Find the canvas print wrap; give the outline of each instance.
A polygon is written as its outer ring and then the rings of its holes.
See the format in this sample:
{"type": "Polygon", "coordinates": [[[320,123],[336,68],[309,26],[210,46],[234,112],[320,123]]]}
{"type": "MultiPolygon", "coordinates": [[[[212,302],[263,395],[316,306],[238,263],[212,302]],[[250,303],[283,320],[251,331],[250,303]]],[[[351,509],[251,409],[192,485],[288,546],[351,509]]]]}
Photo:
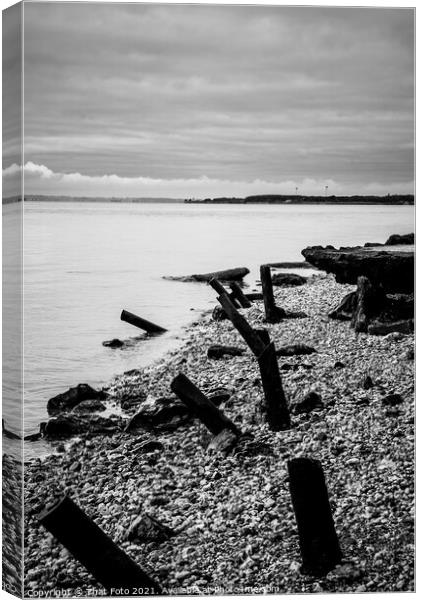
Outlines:
{"type": "Polygon", "coordinates": [[[20,2],[3,12],[3,587],[17,597],[43,598],[407,592],[414,592],[414,8],[396,8],[133,3],[47,2],[20,2]]]}

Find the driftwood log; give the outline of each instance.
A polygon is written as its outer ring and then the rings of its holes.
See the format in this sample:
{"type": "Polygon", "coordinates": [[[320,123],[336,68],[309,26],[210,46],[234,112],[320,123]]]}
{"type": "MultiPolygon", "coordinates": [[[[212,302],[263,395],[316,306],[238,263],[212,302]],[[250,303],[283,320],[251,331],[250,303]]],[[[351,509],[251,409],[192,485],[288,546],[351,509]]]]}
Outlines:
{"type": "Polygon", "coordinates": [[[130,312],[123,309],[120,317],[122,321],[124,321],[141,329],[149,333],[162,333],[167,331],[166,329],[159,326],[130,312]]]}
{"type": "Polygon", "coordinates": [[[289,483],[291,497],[297,523],[302,561],[301,572],[319,577],[324,575],[343,559],[336,532],[321,463],[317,460],[305,458],[298,458],[288,461],[289,483]]]}
{"type": "Polygon", "coordinates": [[[244,267],[230,269],[201,274],[194,274],[186,276],[164,276],[163,279],[171,280],[189,282],[197,281],[198,282],[208,282],[212,279],[216,279],[226,281],[235,281],[242,280],[250,272],[248,268],[244,267]]]}
{"type": "Polygon", "coordinates": [[[130,590],[142,588],[148,591],[148,595],[162,594],[159,584],[155,581],[105,534],[67,495],[51,508],[39,516],[39,521],[93,576],[99,583],[107,589],[108,595],[115,596],[121,588],[130,590]]]}

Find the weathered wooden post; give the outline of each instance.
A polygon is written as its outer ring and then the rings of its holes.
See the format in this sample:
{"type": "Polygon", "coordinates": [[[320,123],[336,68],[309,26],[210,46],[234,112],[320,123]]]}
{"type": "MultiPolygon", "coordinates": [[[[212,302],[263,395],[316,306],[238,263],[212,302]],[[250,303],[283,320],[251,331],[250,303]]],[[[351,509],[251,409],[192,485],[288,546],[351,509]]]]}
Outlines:
{"type": "Polygon", "coordinates": [[[237,282],[230,282],[230,288],[232,291],[232,296],[239,302],[240,306],[244,308],[248,308],[252,305],[251,301],[247,298],[241,289],[241,288],[237,282]]]}
{"type": "Polygon", "coordinates": [[[241,305],[238,301],[234,296],[233,294],[228,294],[228,292],[225,288],[220,281],[215,278],[214,278],[209,281],[209,285],[215,290],[218,295],[227,295],[230,297],[231,301],[235,307],[241,307],[241,305]]]}
{"type": "Polygon", "coordinates": [[[235,308],[226,293],[218,297],[218,300],[222,306],[225,312],[235,327],[251,349],[255,356],[259,356],[264,350],[265,346],[259,336],[242,315],[235,308]]]}
{"type": "Polygon", "coordinates": [[[274,297],[270,266],[266,265],[260,265],[260,274],[262,286],[263,297],[265,309],[266,319],[267,323],[277,323],[286,316],[286,312],[283,309],[276,306],[274,297]]]}
{"type": "Polygon", "coordinates": [[[167,330],[132,313],[123,309],[121,315],[121,320],[133,325],[139,328],[144,330],[149,333],[162,333],[167,331],[167,330]]]}
{"type": "Polygon", "coordinates": [[[274,343],[270,342],[265,348],[258,358],[258,362],[260,370],[265,401],[264,404],[266,416],[270,430],[275,431],[280,431],[290,429],[291,425],[288,407],[284,392],[275,350],[274,343]]]}
{"type": "Polygon", "coordinates": [[[55,505],[39,516],[39,521],[94,577],[99,583],[105,587],[111,596],[121,594],[121,588],[130,590],[130,596],[133,590],[141,588],[149,594],[162,594],[159,584],[146,574],[141,567],[119,548],[106,533],[96,525],[69,497],[65,496],[55,505]]]}
{"type": "Polygon", "coordinates": [[[223,429],[229,429],[237,435],[241,434],[235,424],[229,419],[202,393],[200,389],[191,382],[184,374],[181,373],[175,377],[171,383],[171,389],[178,397],[204,424],[213,435],[218,435],[223,429]]]}
{"type": "Polygon", "coordinates": [[[260,329],[255,329],[255,331],[266,346],[270,344],[271,340],[270,339],[270,335],[267,329],[262,328],[260,329]]]}
{"type": "Polygon", "coordinates": [[[299,540],[302,562],[301,572],[313,575],[324,575],[342,560],[342,554],[335,529],[324,476],[320,461],[307,458],[298,458],[288,461],[289,483],[292,502],[298,528],[299,540]]]}

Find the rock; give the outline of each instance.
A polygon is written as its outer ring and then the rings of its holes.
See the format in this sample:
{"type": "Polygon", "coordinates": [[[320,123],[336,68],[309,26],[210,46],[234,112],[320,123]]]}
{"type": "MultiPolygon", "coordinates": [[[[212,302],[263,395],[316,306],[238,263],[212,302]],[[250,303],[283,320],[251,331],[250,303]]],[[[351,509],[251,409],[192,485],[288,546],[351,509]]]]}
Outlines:
{"type": "Polygon", "coordinates": [[[363,381],[362,386],[365,390],[372,389],[370,388],[374,387],[374,383],[370,375],[367,375],[363,381]]]}
{"type": "Polygon", "coordinates": [[[297,274],[291,273],[276,273],[272,275],[272,281],[273,285],[278,286],[299,286],[303,285],[307,282],[307,278],[297,274]]]}
{"type": "Polygon", "coordinates": [[[351,563],[344,563],[346,564],[341,564],[336,567],[328,574],[326,578],[330,581],[341,581],[349,583],[356,581],[362,578],[363,572],[357,567],[351,563]]]}
{"type": "Polygon", "coordinates": [[[220,306],[216,306],[213,310],[212,315],[213,320],[218,321],[228,320],[228,318],[229,318],[225,312],[225,310],[220,306]]]}
{"type": "Polygon", "coordinates": [[[383,246],[383,243],[377,242],[366,242],[364,245],[365,248],[369,248],[374,247],[383,246]]]}
{"type": "Polygon", "coordinates": [[[146,454],[156,451],[163,451],[165,447],[162,443],[156,440],[147,440],[134,445],[130,448],[137,453],[141,453],[146,454]]]}
{"type": "Polygon", "coordinates": [[[115,348],[119,348],[123,346],[124,346],[124,342],[116,338],[114,338],[114,339],[102,342],[102,345],[106,347],[115,348]]]}
{"type": "Polygon", "coordinates": [[[403,339],[405,339],[406,335],[403,333],[398,331],[394,331],[384,336],[384,340],[389,342],[394,341],[399,341],[403,339]]]}
{"type": "Polygon", "coordinates": [[[164,397],[156,398],[150,397],[140,405],[138,412],[130,419],[124,431],[131,432],[141,429],[156,429],[160,431],[171,431],[185,423],[191,418],[191,414],[183,403],[175,397],[164,397]]]}
{"type": "Polygon", "coordinates": [[[317,352],[314,348],[304,344],[294,344],[292,345],[287,345],[283,346],[276,351],[276,356],[283,356],[304,355],[310,354],[317,352]]]}
{"type": "Polygon", "coordinates": [[[187,276],[165,276],[162,278],[169,280],[182,281],[189,282],[193,281],[204,282],[208,282],[212,279],[215,278],[221,281],[237,281],[243,279],[246,275],[250,273],[249,269],[244,267],[230,269],[202,274],[195,274],[187,276]]]}
{"type": "Polygon", "coordinates": [[[207,448],[207,452],[212,453],[220,453],[227,454],[233,449],[237,442],[238,438],[236,434],[232,431],[228,429],[223,429],[218,435],[214,436],[210,443],[208,444],[207,448]]]}
{"type": "Polygon", "coordinates": [[[228,400],[231,396],[231,392],[225,388],[212,388],[210,391],[206,390],[206,396],[217,406],[228,400]]]}
{"type": "Polygon", "coordinates": [[[244,355],[245,349],[232,346],[217,345],[213,345],[208,348],[207,355],[208,358],[217,360],[222,358],[225,356],[239,356],[244,355]]]}
{"type": "Polygon", "coordinates": [[[404,400],[400,394],[394,394],[394,393],[386,396],[382,398],[382,404],[386,405],[387,406],[395,406],[399,404],[403,403],[404,400]]]}
{"type": "Polygon", "coordinates": [[[306,318],[309,316],[303,311],[286,311],[283,317],[283,318],[287,319],[302,318],[306,318]]]}
{"type": "Polygon", "coordinates": [[[302,400],[293,403],[291,407],[291,412],[294,414],[299,414],[308,413],[317,408],[323,408],[323,403],[319,394],[313,391],[311,391],[306,394],[302,400]]]}
{"type": "Polygon", "coordinates": [[[122,429],[122,418],[113,415],[109,417],[103,417],[99,415],[91,414],[80,415],[72,413],[65,413],[52,418],[46,423],[44,431],[44,436],[48,438],[62,438],[82,434],[88,434],[97,435],[114,433],[122,429]]]}
{"type": "Polygon", "coordinates": [[[121,408],[125,411],[132,411],[136,408],[143,402],[144,402],[146,398],[146,394],[140,394],[142,395],[131,397],[125,397],[121,399],[120,404],[121,408]]]}
{"type": "Polygon", "coordinates": [[[52,415],[57,413],[71,410],[80,403],[85,400],[100,400],[105,398],[106,394],[101,391],[97,391],[87,384],[80,384],[73,388],[69,388],[69,390],[48,400],[47,407],[48,414],[52,415]]]}
{"type": "Polygon", "coordinates": [[[161,542],[166,541],[175,535],[175,532],[170,528],[162,524],[153,517],[147,514],[144,514],[137,517],[130,526],[126,534],[125,540],[143,543],[148,542],[161,542]]]}
{"type": "Polygon", "coordinates": [[[415,238],[414,233],[408,233],[410,234],[405,234],[401,235],[397,234],[394,234],[389,237],[385,243],[385,245],[414,245],[415,241],[415,238]]]}
{"type": "Polygon", "coordinates": [[[77,405],[73,410],[73,412],[91,412],[104,411],[107,407],[99,400],[84,400],[77,405]]]}
{"type": "Polygon", "coordinates": [[[302,253],[307,260],[316,267],[329,273],[334,273],[337,283],[357,283],[358,277],[366,276],[375,287],[382,285],[385,292],[399,292],[410,293],[414,291],[414,252],[393,250],[387,251],[380,250],[378,251],[360,247],[334,249],[336,248],[315,246],[304,249],[302,253]]]}
{"type": "Polygon", "coordinates": [[[337,307],[327,315],[331,318],[339,320],[351,320],[354,311],[356,306],[357,298],[356,292],[351,292],[346,294],[337,307]]]}
{"type": "Polygon", "coordinates": [[[340,369],[345,368],[346,365],[344,363],[340,361],[336,361],[334,364],[334,368],[336,369],[340,369]]]}
{"type": "Polygon", "coordinates": [[[405,359],[410,360],[414,360],[414,349],[412,348],[410,348],[405,355],[405,359]]]}
{"type": "Polygon", "coordinates": [[[413,333],[414,329],[414,320],[412,319],[405,320],[388,323],[382,323],[378,321],[371,323],[368,327],[368,333],[375,335],[386,335],[393,332],[398,332],[402,333],[407,334],[413,333]]]}

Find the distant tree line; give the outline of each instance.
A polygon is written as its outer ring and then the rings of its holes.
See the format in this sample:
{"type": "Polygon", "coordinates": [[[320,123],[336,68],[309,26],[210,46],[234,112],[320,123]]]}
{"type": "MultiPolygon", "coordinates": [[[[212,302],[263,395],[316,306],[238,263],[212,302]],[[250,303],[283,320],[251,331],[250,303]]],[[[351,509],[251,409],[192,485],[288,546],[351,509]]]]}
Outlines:
{"type": "Polygon", "coordinates": [[[337,196],[333,195],[327,196],[307,196],[301,195],[297,196],[285,195],[258,195],[248,196],[244,198],[230,197],[207,198],[203,200],[185,199],[184,203],[203,203],[226,204],[363,204],[400,205],[414,205],[414,195],[393,195],[389,194],[385,196],[362,195],[342,196],[337,196]]]}

